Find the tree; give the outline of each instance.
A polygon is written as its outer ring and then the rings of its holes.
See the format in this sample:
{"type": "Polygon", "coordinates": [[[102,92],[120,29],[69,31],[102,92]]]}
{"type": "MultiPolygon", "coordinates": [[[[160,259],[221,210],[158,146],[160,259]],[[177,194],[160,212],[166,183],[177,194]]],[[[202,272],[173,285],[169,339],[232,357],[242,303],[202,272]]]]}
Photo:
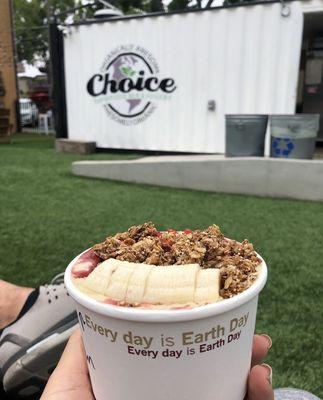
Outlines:
{"type": "Polygon", "coordinates": [[[162,1],[163,0],[116,0],[112,1],[110,0],[110,3],[120,9],[126,14],[138,13],[147,12],[162,12],[166,11],[165,7],[162,1]]]}
{"type": "MultiPolygon", "coordinates": [[[[94,11],[105,6],[98,1],[92,0],[92,7],[81,8],[74,12],[68,11],[85,3],[85,0],[13,0],[14,8],[14,22],[16,34],[16,40],[17,52],[19,61],[26,60],[31,63],[36,59],[41,59],[47,62],[49,57],[48,28],[48,10],[52,16],[54,14],[59,22],[64,22],[67,16],[72,14],[74,21],[81,20],[85,18],[93,17],[94,11]]],[[[194,8],[211,7],[213,0],[204,1],[200,0],[196,0],[194,5],[191,0],[173,0],[165,7],[162,0],[109,0],[110,3],[120,9],[123,13],[128,14],[147,12],[162,12],[182,10],[194,8]]],[[[254,0],[224,0],[230,4],[254,0]]]]}
{"type": "Polygon", "coordinates": [[[149,12],[161,12],[165,11],[165,8],[163,2],[160,0],[151,0],[151,1],[149,5],[149,12]]]}
{"type": "MultiPolygon", "coordinates": [[[[28,1],[24,0],[14,0],[14,23],[15,27],[17,52],[19,61],[26,60],[31,63],[36,58],[40,58],[44,60],[48,60],[48,35],[47,0],[32,0],[28,1]]],[[[72,8],[80,2],[80,0],[51,0],[51,12],[57,14],[62,13],[72,8]]]]}
{"type": "MultiPolygon", "coordinates": [[[[63,22],[69,14],[69,10],[84,4],[84,0],[13,0],[14,10],[14,21],[16,36],[16,44],[18,57],[19,61],[26,60],[31,63],[38,58],[47,61],[49,56],[48,47],[49,49],[48,38],[48,11],[52,16],[56,15],[59,22],[63,22]],[[50,5],[48,10],[48,4],[50,5]]],[[[145,12],[156,12],[165,11],[165,8],[161,0],[110,0],[110,3],[120,9],[125,14],[129,14],[145,12]]],[[[102,3],[93,0],[94,7],[88,7],[80,9],[72,13],[75,21],[93,16],[94,11],[104,7],[102,3]]]]}
{"type": "Polygon", "coordinates": [[[233,5],[241,3],[247,3],[247,2],[251,3],[257,0],[225,0],[224,3],[224,4],[229,5],[233,5]]]}
{"type": "Polygon", "coordinates": [[[186,9],[190,8],[189,7],[189,3],[192,1],[188,0],[172,0],[168,6],[168,10],[171,11],[176,11],[186,9]]]}

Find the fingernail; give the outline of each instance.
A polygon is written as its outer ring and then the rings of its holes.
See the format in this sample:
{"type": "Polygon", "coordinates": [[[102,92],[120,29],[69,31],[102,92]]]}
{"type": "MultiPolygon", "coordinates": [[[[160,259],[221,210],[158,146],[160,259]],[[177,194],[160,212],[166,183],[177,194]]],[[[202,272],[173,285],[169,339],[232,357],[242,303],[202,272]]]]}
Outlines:
{"type": "Polygon", "coordinates": [[[271,366],[267,364],[264,363],[260,365],[265,368],[266,368],[266,370],[268,374],[268,380],[271,385],[272,385],[272,381],[273,373],[271,366]]]}
{"type": "Polygon", "coordinates": [[[267,347],[268,349],[269,350],[272,346],[272,340],[270,336],[266,334],[261,334],[261,336],[265,337],[267,339],[268,343],[267,347]]]}

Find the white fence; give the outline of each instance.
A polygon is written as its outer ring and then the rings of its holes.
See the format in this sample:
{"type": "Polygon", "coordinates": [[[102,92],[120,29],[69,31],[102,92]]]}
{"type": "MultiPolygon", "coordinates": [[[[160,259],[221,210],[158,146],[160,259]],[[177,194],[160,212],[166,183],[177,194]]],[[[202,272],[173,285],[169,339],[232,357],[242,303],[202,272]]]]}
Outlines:
{"type": "MultiPolygon", "coordinates": [[[[27,133],[48,134],[55,134],[54,124],[52,111],[48,111],[47,113],[37,113],[37,115],[32,123],[22,123],[22,131],[27,133]]],[[[26,111],[30,112],[30,108],[26,105],[25,104],[22,108],[20,104],[20,109],[21,117],[23,114],[23,110],[28,110],[26,111]]]]}

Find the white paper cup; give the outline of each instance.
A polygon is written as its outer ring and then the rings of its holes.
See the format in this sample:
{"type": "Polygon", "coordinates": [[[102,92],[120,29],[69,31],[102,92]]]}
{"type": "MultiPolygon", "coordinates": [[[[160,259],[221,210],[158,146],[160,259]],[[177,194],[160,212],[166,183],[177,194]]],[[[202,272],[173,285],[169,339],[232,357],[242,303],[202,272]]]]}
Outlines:
{"type": "Polygon", "coordinates": [[[267,281],[267,268],[264,260],[257,279],[251,287],[235,297],[216,303],[185,310],[152,310],[122,307],[101,303],[85,295],[75,287],[71,278],[71,271],[79,256],[68,265],[65,274],[65,283],[69,293],[75,301],[86,352],[89,371],[94,394],[97,400],[243,400],[246,392],[246,386],[251,360],[252,341],[255,327],[258,295],[267,281]]]}

